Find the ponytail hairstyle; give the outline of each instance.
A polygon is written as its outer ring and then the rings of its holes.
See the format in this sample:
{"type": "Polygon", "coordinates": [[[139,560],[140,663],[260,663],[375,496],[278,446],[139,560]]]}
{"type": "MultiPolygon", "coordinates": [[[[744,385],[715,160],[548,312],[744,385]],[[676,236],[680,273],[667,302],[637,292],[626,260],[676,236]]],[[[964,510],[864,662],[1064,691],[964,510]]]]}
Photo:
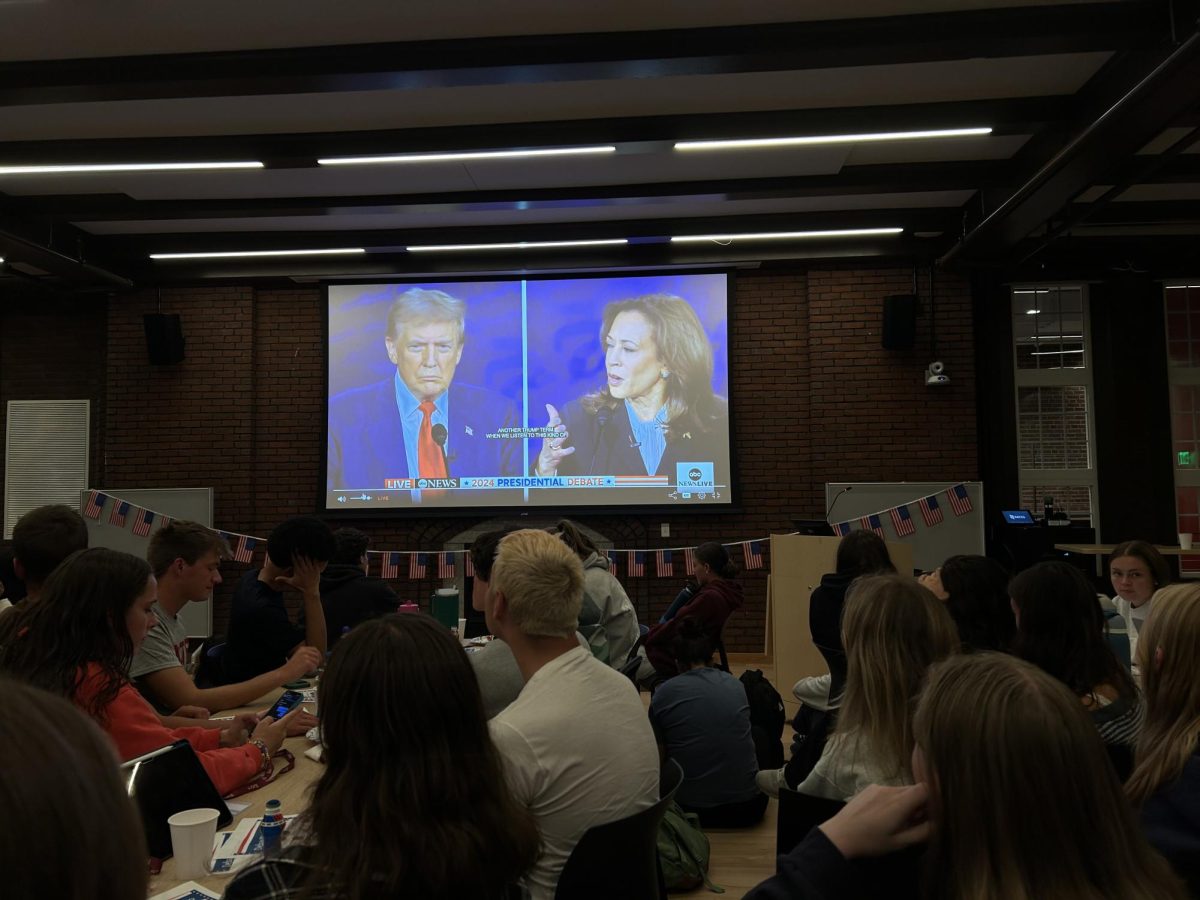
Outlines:
{"type": "Polygon", "coordinates": [[[1134,771],[1126,784],[1126,792],[1135,804],[1142,804],[1161,787],[1177,779],[1200,741],[1200,584],[1171,585],[1156,592],[1151,613],[1139,636],[1137,654],[1143,683],[1146,713],[1136,747],[1134,771]]]}
{"type": "Polygon", "coordinates": [[[709,566],[715,575],[722,578],[729,579],[735,578],[739,574],[739,570],[724,545],[717,542],[706,542],[698,546],[695,551],[695,558],[709,566]]]}
{"type": "Polygon", "coordinates": [[[1127,900],[1183,900],[1188,894],[1167,863],[1148,845],[1131,806],[1126,800],[1102,742],[1084,707],[1061,682],[1030,663],[1005,654],[986,652],[952,657],[932,667],[914,716],[914,734],[929,791],[928,812],[933,828],[925,855],[925,896],[937,900],[1095,900],[1111,897],[1127,900]]]}

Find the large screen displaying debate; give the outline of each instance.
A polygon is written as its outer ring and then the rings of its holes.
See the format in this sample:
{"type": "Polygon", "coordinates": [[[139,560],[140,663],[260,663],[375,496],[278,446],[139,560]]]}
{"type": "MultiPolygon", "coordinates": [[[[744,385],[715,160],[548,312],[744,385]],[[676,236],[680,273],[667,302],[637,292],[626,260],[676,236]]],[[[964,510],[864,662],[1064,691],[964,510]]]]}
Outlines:
{"type": "Polygon", "coordinates": [[[334,285],[328,286],[328,395],[325,506],[330,510],[630,507],[690,507],[732,504],[728,396],[728,275],[722,273],[518,280],[334,285]]]}

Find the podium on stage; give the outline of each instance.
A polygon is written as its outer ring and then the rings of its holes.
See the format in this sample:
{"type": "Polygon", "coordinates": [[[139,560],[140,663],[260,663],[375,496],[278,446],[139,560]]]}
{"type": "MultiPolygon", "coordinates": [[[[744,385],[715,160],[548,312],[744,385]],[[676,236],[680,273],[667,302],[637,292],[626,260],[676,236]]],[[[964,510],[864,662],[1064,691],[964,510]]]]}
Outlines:
{"type": "MultiPolygon", "coordinates": [[[[771,535],[771,572],[768,584],[767,652],[774,662],[776,684],[791,717],[797,712],[799,705],[791,691],[792,685],[801,678],[828,673],[828,667],[812,640],[809,625],[810,596],[824,574],[835,571],[836,552],[840,537],[798,535],[771,535]]],[[[890,557],[898,572],[912,572],[912,546],[902,542],[886,542],[890,557]]]]}

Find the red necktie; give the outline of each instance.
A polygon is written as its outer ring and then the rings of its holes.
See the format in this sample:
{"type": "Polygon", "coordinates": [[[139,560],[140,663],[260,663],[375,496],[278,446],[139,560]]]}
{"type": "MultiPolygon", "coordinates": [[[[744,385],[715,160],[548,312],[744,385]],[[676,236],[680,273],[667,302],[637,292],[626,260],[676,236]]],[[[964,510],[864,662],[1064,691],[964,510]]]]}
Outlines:
{"type": "Polygon", "coordinates": [[[420,478],[447,478],[447,472],[445,456],[442,448],[433,440],[431,419],[435,406],[432,400],[426,400],[418,404],[423,416],[418,436],[418,473],[420,478]]]}

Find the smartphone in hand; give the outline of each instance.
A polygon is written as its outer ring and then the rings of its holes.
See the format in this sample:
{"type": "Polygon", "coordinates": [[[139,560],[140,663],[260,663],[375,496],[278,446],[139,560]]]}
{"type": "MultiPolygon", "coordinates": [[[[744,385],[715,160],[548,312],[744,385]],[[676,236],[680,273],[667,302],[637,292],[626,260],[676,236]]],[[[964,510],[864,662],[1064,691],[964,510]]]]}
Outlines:
{"type": "Polygon", "coordinates": [[[303,694],[299,692],[289,690],[284,692],[272,706],[267,714],[272,718],[277,721],[289,712],[298,706],[303,702],[303,694]]]}

